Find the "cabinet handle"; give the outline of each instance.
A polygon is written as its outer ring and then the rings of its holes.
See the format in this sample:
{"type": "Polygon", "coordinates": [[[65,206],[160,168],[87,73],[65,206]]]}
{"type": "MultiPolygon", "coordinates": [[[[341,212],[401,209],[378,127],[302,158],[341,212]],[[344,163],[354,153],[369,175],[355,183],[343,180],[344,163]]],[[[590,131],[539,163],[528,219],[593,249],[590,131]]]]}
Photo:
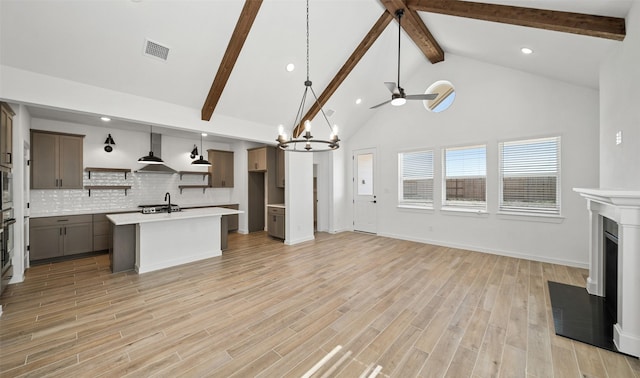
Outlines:
{"type": "Polygon", "coordinates": [[[64,235],[68,234],[67,233],[66,227],[64,227],[64,235]]]}
{"type": "Polygon", "coordinates": [[[64,228],[60,228],[59,231],[59,235],[62,235],[62,231],[63,233],[62,229],[64,228]]]}
{"type": "Polygon", "coordinates": [[[258,163],[257,162],[255,163],[254,164],[256,170],[258,167],[258,163]]]}
{"type": "Polygon", "coordinates": [[[8,163],[11,164],[12,164],[12,154],[11,152],[7,152],[8,158],[8,163]]]}
{"type": "Polygon", "coordinates": [[[60,179],[60,187],[62,187],[62,179],[60,179]]]}
{"type": "Polygon", "coordinates": [[[58,185],[58,179],[56,179],[55,182],[55,186],[57,189],[58,185]]]}

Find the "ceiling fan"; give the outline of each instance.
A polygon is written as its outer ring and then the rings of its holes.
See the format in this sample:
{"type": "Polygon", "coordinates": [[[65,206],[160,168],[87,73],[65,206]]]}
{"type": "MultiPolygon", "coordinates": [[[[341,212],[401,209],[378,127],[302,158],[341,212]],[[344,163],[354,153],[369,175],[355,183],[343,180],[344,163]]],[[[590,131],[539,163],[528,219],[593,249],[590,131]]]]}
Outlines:
{"type": "Polygon", "coordinates": [[[400,85],[400,47],[401,19],[404,14],[404,9],[398,9],[395,14],[398,18],[398,30],[399,28],[398,37],[398,79],[397,84],[394,82],[386,82],[384,83],[391,93],[392,94],[391,99],[371,107],[370,109],[374,109],[386,104],[390,103],[395,106],[400,106],[405,104],[407,100],[434,100],[439,94],[422,94],[406,95],[404,89],[400,85]]]}

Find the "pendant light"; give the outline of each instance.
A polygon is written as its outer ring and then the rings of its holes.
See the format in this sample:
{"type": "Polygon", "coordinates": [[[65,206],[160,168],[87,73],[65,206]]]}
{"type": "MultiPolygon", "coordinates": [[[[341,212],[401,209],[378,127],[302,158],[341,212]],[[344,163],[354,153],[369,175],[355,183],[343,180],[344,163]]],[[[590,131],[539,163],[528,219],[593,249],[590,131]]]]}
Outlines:
{"type": "Polygon", "coordinates": [[[309,0],[306,0],[306,51],[307,77],[304,83],[305,87],[304,93],[294,121],[293,130],[288,138],[282,126],[279,129],[279,135],[276,140],[280,149],[288,151],[303,152],[312,152],[331,151],[339,148],[339,139],[337,133],[337,127],[332,127],[312,87],[312,83],[309,78],[309,0]],[[311,134],[311,120],[302,120],[307,95],[310,90],[329,130],[329,140],[315,139],[311,134]],[[300,125],[304,125],[304,132],[299,132],[297,136],[293,134],[300,125]]]}
{"type": "Polygon", "coordinates": [[[138,163],[145,164],[164,164],[163,160],[158,157],[154,156],[152,149],[152,126],[150,126],[150,150],[148,155],[140,158],[138,159],[138,163]]]}
{"type": "MultiPolygon", "coordinates": [[[[192,165],[203,166],[211,166],[212,164],[208,161],[203,158],[203,155],[201,155],[200,154],[199,159],[195,160],[191,163],[192,165]]],[[[203,151],[202,147],[202,143],[203,137],[207,135],[206,133],[201,133],[201,142],[200,151],[203,151]]]]}

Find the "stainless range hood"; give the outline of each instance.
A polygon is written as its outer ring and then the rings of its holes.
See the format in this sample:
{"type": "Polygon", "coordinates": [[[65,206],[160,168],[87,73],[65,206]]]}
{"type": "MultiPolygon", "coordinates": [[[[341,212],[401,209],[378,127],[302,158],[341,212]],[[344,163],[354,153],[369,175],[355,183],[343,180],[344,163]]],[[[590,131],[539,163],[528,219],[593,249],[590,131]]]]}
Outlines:
{"type": "MultiPolygon", "coordinates": [[[[163,163],[159,164],[148,164],[135,171],[137,173],[162,173],[173,174],[178,172],[163,163]]],[[[150,151],[153,152],[153,155],[159,158],[161,157],[161,147],[162,135],[157,133],[151,133],[151,142],[150,151]]]]}

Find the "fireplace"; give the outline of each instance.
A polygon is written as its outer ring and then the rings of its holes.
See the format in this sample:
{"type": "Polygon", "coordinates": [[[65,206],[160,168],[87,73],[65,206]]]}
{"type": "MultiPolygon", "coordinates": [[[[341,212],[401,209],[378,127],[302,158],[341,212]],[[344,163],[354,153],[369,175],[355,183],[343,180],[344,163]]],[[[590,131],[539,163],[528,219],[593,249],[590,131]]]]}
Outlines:
{"type": "Polygon", "coordinates": [[[617,307],[618,285],[618,227],[617,223],[607,218],[603,218],[603,226],[604,270],[605,309],[610,314],[612,319],[617,323],[617,307]]]}
{"type": "Polygon", "coordinates": [[[625,190],[591,189],[574,188],[574,190],[587,200],[587,207],[589,211],[589,277],[587,281],[587,293],[604,298],[606,308],[614,320],[613,331],[613,340],[617,349],[622,352],[640,358],[640,191],[625,190]]]}

